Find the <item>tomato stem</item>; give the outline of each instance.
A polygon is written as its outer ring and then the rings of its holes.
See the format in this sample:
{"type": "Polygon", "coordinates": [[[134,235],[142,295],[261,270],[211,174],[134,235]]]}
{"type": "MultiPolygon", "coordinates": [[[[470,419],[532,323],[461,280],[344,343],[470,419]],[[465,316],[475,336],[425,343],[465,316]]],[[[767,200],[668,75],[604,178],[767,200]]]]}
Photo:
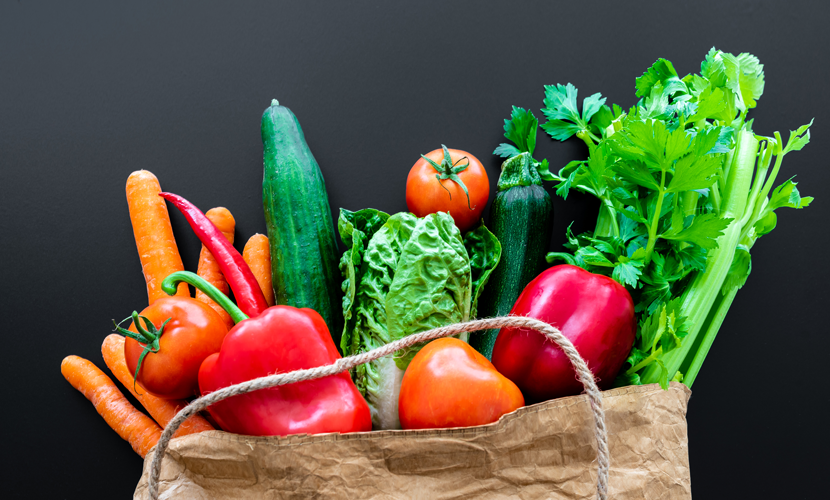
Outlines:
{"type": "Polygon", "coordinates": [[[466,186],[458,175],[469,167],[470,163],[469,159],[466,157],[461,158],[453,165],[450,154],[446,146],[442,144],[444,157],[440,165],[424,155],[420,156],[425,160],[437,171],[436,178],[443,189],[447,191],[451,198],[451,194],[447,188],[443,185],[442,180],[448,179],[456,183],[462,188],[466,195],[468,204],[468,210],[473,210],[470,204],[469,192],[466,186]],[[468,162],[462,165],[457,164],[466,159],[468,162]]]}
{"type": "Polygon", "coordinates": [[[156,353],[160,350],[159,341],[165,327],[172,318],[167,318],[162,324],[160,328],[156,329],[155,325],[146,317],[138,315],[134,310],[131,316],[134,325],[138,333],[133,332],[125,329],[113,321],[117,332],[136,341],[144,347],[139,358],[134,377],[134,389],[137,393],[136,384],[141,367],[144,359],[149,352],[156,353]],[[143,319],[145,326],[140,323],[143,319]]]}

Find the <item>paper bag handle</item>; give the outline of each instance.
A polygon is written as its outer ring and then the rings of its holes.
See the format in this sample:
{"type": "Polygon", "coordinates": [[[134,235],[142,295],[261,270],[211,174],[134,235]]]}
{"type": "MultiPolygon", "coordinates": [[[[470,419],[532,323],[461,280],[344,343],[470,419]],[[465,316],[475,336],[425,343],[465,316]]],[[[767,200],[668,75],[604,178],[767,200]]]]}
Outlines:
{"type": "Polygon", "coordinates": [[[158,484],[162,460],[173,434],[185,420],[214,403],[230,397],[262,389],[325,377],[343,372],[357,366],[391,354],[408,346],[442,337],[482,330],[505,328],[522,328],[535,330],[543,334],[560,347],[572,363],[589,399],[595,426],[594,431],[597,442],[597,460],[598,464],[597,495],[598,500],[607,500],[609,465],[609,456],[606,427],[601,394],[595,382],[593,375],[570,341],[556,328],[542,321],[530,317],[506,316],[454,324],[411,335],[368,352],[339,359],[334,364],[263,377],[226,387],[195,400],[180,411],[166,427],[154,450],[148,482],[149,495],[152,500],[158,500],[158,484]]]}

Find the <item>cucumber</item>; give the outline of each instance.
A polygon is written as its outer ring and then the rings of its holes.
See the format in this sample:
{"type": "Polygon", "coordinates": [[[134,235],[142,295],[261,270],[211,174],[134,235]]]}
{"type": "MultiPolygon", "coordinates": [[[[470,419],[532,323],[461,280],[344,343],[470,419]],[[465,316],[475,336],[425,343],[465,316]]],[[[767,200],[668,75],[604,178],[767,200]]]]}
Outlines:
{"type": "Polygon", "coordinates": [[[263,203],[271,256],[272,280],[277,304],[314,309],[323,317],[335,342],[338,346],[342,323],[339,258],[330,208],[323,177],[317,162],[309,149],[299,122],[290,110],[274,100],[262,115],[261,131],[264,150],[263,203]]]}
{"type": "MultiPolygon", "coordinates": [[[[552,200],[541,184],[541,179],[530,153],[523,153],[507,159],[502,165],[502,172],[499,178],[496,197],[491,206],[490,228],[502,245],[501,260],[491,276],[479,305],[479,317],[495,317],[509,314],[523,288],[540,273],[544,266],[552,229],[552,200]]],[[[499,330],[493,329],[474,333],[469,344],[490,360],[499,330]]]]}

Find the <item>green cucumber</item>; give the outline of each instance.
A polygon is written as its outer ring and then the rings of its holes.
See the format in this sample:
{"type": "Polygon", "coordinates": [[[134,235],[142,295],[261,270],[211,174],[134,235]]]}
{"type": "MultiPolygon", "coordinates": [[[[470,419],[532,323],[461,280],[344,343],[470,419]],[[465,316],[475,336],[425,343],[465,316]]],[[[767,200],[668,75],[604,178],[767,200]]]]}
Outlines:
{"type": "MultiPolygon", "coordinates": [[[[552,229],[552,200],[541,184],[541,178],[530,153],[523,153],[507,159],[502,165],[502,172],[499,178],[496,197],[491,206],[490,229],[502,245],[501,260],[491,276],[479,306],[479,317],[495,317],[509,314],[523,288],[540,273],[544,266],[552,229]]],[[[499,330],[493,329],[474,333],[470,339],[470,344],[490,360],[499,330]]]]}
{"type": "Polygon", "coordinates": [[[342,328],[339,257],[332,218],[324,181],[317,162],[308,147],[298,120],[291,111],[274,100],[262,115],[261,131],[264,150],[263,203],[271,256],[272,278],[276,303],[315,310],[323,317],[337,346],[342,328]]]}

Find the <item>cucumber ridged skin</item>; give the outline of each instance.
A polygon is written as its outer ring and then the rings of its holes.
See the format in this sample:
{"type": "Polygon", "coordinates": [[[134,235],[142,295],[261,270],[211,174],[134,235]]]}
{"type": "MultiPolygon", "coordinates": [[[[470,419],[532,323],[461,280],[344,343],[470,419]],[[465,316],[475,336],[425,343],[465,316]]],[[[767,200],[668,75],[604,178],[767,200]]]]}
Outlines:
{"type": "MultiPolygon", "coordinates": [[[[509,314],[522,290],[541,272],[545,265],[545,256],[548,250],[552,229],[553,215],[551,198],[540,184],[536,184],[515,186],[499,191],[491,207],[490,229],[502,244],[502,256],[498,265],[490,277],[478,308],[479,317],[495,317],[509,314]]],[[[498,328],[478,332],[470,336],[470,344],[489,360],[499,332],[498,328]]]]}
{"type": "Polygon", "coordinates": [[[274,103],[262,115],[261,130],[264,152],[263,203],[271,256],[272,280],[277,304],[313,309],[323,317],[337,346],[342,328],[342,315],[338,248],[335,237],[334,227],[324,181],[321,171],[305,140],[301,126],[294,114],[287,108],[274,103]]]}

